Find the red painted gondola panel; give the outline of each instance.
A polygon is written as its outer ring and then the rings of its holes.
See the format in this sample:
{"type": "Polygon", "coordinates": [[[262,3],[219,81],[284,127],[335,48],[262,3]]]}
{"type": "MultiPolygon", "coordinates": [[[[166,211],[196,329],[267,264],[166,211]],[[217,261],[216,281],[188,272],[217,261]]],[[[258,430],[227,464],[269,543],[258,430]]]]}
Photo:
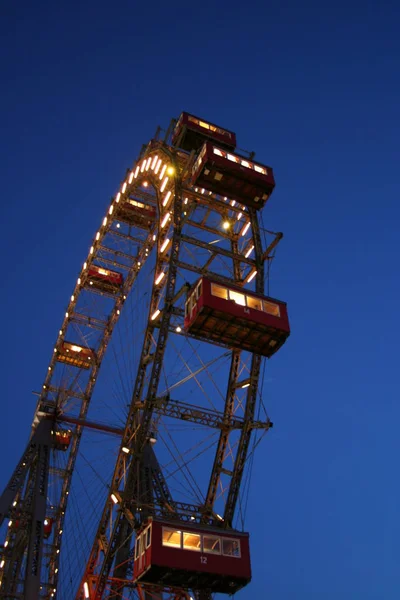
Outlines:
{"type": "Polygon", "coordinates": [[[172,144],[174,145],[181,139],[179,143],[179,147],[187,151],[198,150],[207,139],[215,142],[219,145],[230,150],[234,150],[236,146],[236,137],[235,133],[212,124],[186,112],[182,112],[174,129],[172,136],[172,144]]]}

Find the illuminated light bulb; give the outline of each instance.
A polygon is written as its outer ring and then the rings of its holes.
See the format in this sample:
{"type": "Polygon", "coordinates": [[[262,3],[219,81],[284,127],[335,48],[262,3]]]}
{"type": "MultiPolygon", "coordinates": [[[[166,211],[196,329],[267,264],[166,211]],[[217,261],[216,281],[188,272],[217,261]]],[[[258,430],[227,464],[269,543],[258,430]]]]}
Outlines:
{"type": "Polygon", "coordinates": [[[116,228],[120,228],[120,223],[117,223],[116,226],[116,228]]]}
{"type": "Polygon", "coordinates": [[[238,212],[237,219],[238,220],[240,220],[242,216],[242,212],[240,212],[239,214],[238,212]]]}
{"type": "Polygon", "coordinates": [[[257,270],[254,270],[248,277],[246,281],[246,283],[248,283],[252,281],[256,275],[257,274],[257,270]]]}
{"type": "Polygon", "coordinates": [[[122,452],[127,453],[125,454],[129,454],[129,449],[126,447],[122,447],[122,452]]]}
{"type": "Polygon", "coordinates": [[[71,302],[73,302],[75,298],[73,294],[71,297],[71,302]]]}
{"type": "Polygon", "coordinates": [[[153,160],[151,165],[151,169],[154,170],[157,163],[158,157],[157,155],[154,155],[153,160]]]}
{"type": "Polygon", "coordinates": [[[89,599],[89,587],[87,582],[84,582],[84,593],[85,599],[89,599]]]}
{"type": "Polygon", "coordinates": [[[102,224],[104,226],[108,225],[107,224],[107,217],[104,217],[102,224]]]}
{"type": "Polygon", "coordinates": [[[153,239],[154,242],[156,239],[156,235],[154,234],[152,239],[153,239]]]}
{"type": "Polygon", "coordinates": [[[109,214],[112,215],[113,211],[114,207],[113,209],[113,205],[111,205],[109,209],[109,214]]]}
{"type": "Polygon", "coordinates": [[[248,258],[253,250],[254,250],[254,245],[252,245],[248,250],[245,255],[245,258],[248,258]]]}
{"type": "Polygon", "coordinates": [[[15,507],[17,505],[17,501],[14,501],[13,503],[13,507],[15,507]]]}
{"type": "Polygon", "coordinates": [[[242,388],[243,389],[244,389],[250,386],[250,383],[246,383],[241,386],[242,388]]]}
{"type": "Polygon", "coordinates": [[[159,315],[160,314],[160,310],[158,308],[153,314],[151,317],[151,320],[155,320],[159,315]]]}
{"type": "Polygon", "coordinates": [[[164,191],[169,179],[166,175],[166,177],[164,179],[160,188],[160,192],[163,192],[164,191]]]}
{"type": "Polygon", "coordinates": [[[69,313],[67,311],[65,314],[66,319],[67,318],[69,317],[69,313]]]}
{"type": "Polygon", "coordinates": [[[146,165],[146,159],[144,159],[140,168],[140,171],[143,172],[144,172],[146,165]]]}
{"type": "Polygon", "coordinates": [[[60,536],[63,532],[62,528],[59,532],[59,534],[60,536]]]}
{"type": "Polygon", "coordinates": [[[250,226],[250,222],[248,222],[244,228],[241,234],[243,236],[245,236],[250,226]]]}
{"type": "Polygon", "coordinates": [[[145,170],[148,171],[150,167],[152,159],[150,156],[147,161],[145,170]]]}
{"type": "Polygon", "coordinates": [[[96,235],[96,241],[98,241],[100,237],[100,232],[97,232],[96,235]]]}
{"type": "Polygon", "coordinates": [[[8,542],[7,539],[4,543],[4,547],[7,547],[8,546],[8,542]]]}
{"type": "Polygon", "coordinates": [[[120,310],[119,309],[116,311],[117,315],[120,315],[120,310]]]}
{"type": "Polygon", "coordinates": [[[53,351],[55,354],[57,351],[57,350],[55,347],[53,351]]]}
{"type": "Polygon", "coordinates": [[[59,554],[60,552],[59,548],[58,550],[57,548],[56,554],[59,554]]]}
{"type": "Polygon", "coordinates": [[[167,169],[167,174],[169,175],[173,175],[175,173],[175,169],[171,166],[170,165],[167,169]]]}
{"type": "Polygon", "coordinates": [[[139,260],[137,264],[139,267],[141,264],[141,263],[139,260]]]}
{"type": "Polygon", "coordinates": [[[59,335],[62,335],[63,331],[61,330],[59,330],[59,335]]]}
{"type": "Polygon", "coordinates": [[[93,254],[94,250],[94,249],[93,245],[90,249],[90,254],[93,254]]]}
{"type": "Polygon", "coordinates": [[[4,559],[3,559],[0,564],[0,568],[3,568],[5,563],[4,559]]]}
{"type": "Polygon", "coordinates": [[[169,220],[170,212],[167,212],[164,217],[161,223],[161,228],[165,228],[164,227],[168,221],[169,220]]]}
{"type": "Polygon", "coordinates": [[[11,527],[13,522],[11,519],[8,524],[8,527],[11,527]]]}
{"type": "MultiPolygon", "coordinates": [[[[230,203],[232,207],[233,205],[233,208],[236,204],[236,201],[234,200],[233,199],[230,203]]],[[[227,200],[227,198],[224,199],[227,200]]]]}
{"type": "Polygon", "coordinates": [[[165,250],[168,246],[170,242],[170,239],[168,238],[166,238],[163,243],[160,249],[160,251],[161,253],[165,251],[165,250]]]}
{"type": "Polygon", "coordinates": [[[59,573],[58,572],[58,568],[55,569],[55,574],[59,573]]]}
{"type": "Polygon", "coordinates": [[[85,262],[83,266],[84,271],[87,267],[87,262],[85,262]]]}
{"type": "Polygon", "coordinates": [[[90,281],[89,284],[92,285],[93,285],[93,281],[90,281]]]}
{"type": "Polygon", "coordinates": [[[176,327],[176,332],[180,333],[182,330],[180,326],[176,327]]]}
{"type": "Polygon", "coordinates": [[[222,224],[222,226],[224,230],[228,230],[230,227],[230,222],[227,220],[225,220],[222,224]]]}
{"type": "Polygon", "coordinates": [[[48,370],[51,371],[51,367],[49,365],[48,370]]]}
{"type": "Polygon", "coordinates": [[[111,496],[110,496],[112,501],[114,504],[118,504],[118,498],[114,495],[116,494],[111,494],[111,496]]]}
{"type": "Polygon", "coordinates": [[[188,202],[188,198],[186,197],[184,201],[184,204],[187,204],[188,202]]]}
{"type": "Polygon", "coordinates": [[[46,385],[43,385],[43,389],[46,389],[46,385]]]}
{"type": "Polygon", "coordinates": [[[162,164],[162,160],[160,159],[159,159],[156,166],[155,170],[155,174],[158,174],[158,172],[162,164]]]}
{"type": "Polygon", "coordinates": [[[201,194],[204,194],[205,193],[205,189],[203,187],[201,190],[201,194]]]}
{"type": "Polygon", "coordinates": [[[165,272],[161,272],[158,276],[155,281],[156,286],[157,285],[161,282],[165,275],[165,272]]]}
{"type": "Polygon", "coordinates": [[[171,191],[168,191],[163,201],[163,206],[165,207],[167,205],[172,193],[171,191]]]}
{"type": "Polygon", "coordinates": [[[133,175],[133,170],[130,174],[128,181],[129,184],[131,184],[133,179],[134,173],[133,175]]]}
{"type": "Polygon", "coordinates": [[[162,180],[166,171],[167,167],[167,165],[164,165],[161,170],[159,177],[160,180],[162,180]]]}
{"type": "Polygon", "coordinates": [[[142,185],[144,186],[142,187],[148,187],[148,182],[146,181],[144,181],[142,185]]]}
{"type": "Polygon", "coordinates": [[[124,183],[121,189],[122,194],[125,193],[127,186],[127,182],[124,182],[124,183]]]}
{"type": "Polygon", "coordinates": [[[122,194],[118,193],[115,199],[116,203],[119,203],[121,195],[122,194]]]}
{"type": "Polygon", "coordinates": [[[81,283],[81,278],[78,278],[77,283],[79,286],[81,283]]]}
{"type": "Polygon", "coordinates": [[[47,526],[49,523],[48,519],[45,519],[44,521],[44,525],[47,526]]]}
{"type": "Polygon", "coordinates": [[[134,173],[134,177],[137,178],[138,175],[140,170],[139,166],[137,166],[134,173]]]}

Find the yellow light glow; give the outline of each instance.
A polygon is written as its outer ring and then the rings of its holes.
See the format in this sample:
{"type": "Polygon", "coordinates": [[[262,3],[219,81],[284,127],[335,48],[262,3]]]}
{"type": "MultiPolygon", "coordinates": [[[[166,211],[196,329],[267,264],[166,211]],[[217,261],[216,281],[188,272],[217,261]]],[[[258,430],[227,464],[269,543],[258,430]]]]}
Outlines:
{"type": "Polygon", "coordinates": [[[112,215],[113,211],[113,205],[111,205],[109,209],[109,214],[112,215]]]}
{"type": "Polygon", "coordinates": [[[96,235],[96,241],[98,241],[100,237],[100,232],[97,232],[96,235]]]}
{"type": "Polygon", "coordinates": [[[86,582],[84,582],[84,593],[85,599],[89,599],[89,590],[88,583],[86,582]]]}
{"type": "Polygon", "coordinates": [[[162,193],[164,191],[169,179],[168,177],[165,177],[162,184],[160,188],[160,192],[162,193]]]}
{"type": "Polygon", "coordinates": [[[155,281],[156,286],[157,285],[161,282],[165,275],[165,272],[161,272],[158,276],[155,281]]]}
{"type": "Polygon", "coordinates": [[[175,169],[171,166],[170,165],[167,169],[167,174],[169,175],[173,175],[175,173],[175,169]]]}
{"type": "Polygon", "coordinates": [[[164,217],[161,223],[161,228],[165,228],[164,227],[168,221],[170,216],[170,212],[167,212],[164,217]]]}
{"type": "Polygon", "coordinates": [[[172,193],[171,191],[168,191],[163,201],[163,206],[165,207],[168,203],[172,193]]]}
{"type": "Polygon", "coordinates": [[[160,249],[160,251],[161,253],[165,251],[168,246],[170,242],[170,239],[168,238],[166,238],[163,243],[160,249]]]}
{"type": "Polygon", "coordinates": [[[129,454],[129,449],[126,447],[122,447],[122,452],[127,453],[125,454],[129,454]]]}
{"type": "Polygon", "coordinates": [[[127,182],[124,182],[121,190],[122,193],[125,193],[127,186],[127,182]]]}
{"type": "Polygon", "coordinates": [[[115,494],[111,494],[111,496],[110,496],[112,501],[114,504],[118,504],[118,499],[115,494]]]}
{"type": "Polygon", "coordinates": [[[155,320],[159,315],[160,314],[160,310],[158,308],[153,314],[151,318],[151,320],[155,320]]]}
{"type": "Polygon", "coordinates": [[[121,195],[119,192],[118,194],[117,194],[115,199],[116,203],[119,203],[121,195]]]}
{"type": "Polygon", "coordinates": [[[243,236],[245,236],[250,227],[250,222],[248,222],[244,228],[241,234],[243,236]]]}
{"type": "Polygon", "coordinates": [[[248,250],[245,255],[245,258],[248,258],[253,250],[254,250],[254,245],[252,245],[248,250]]]}
{"type": "Polygon", "coordinates": [[[146,181],[144,181],[142,185],[144,186],[142,187],[148,187],[148,182],[146,181]]]}
{"type": "Polygon", "coordinates": [[[71,345],[71,350],[75,352],[80,353],[83,349],[82,347],[74,345],[71,345]]]}
{"type": "Polygon", "coordinates": [[[225,220],[222,224],[222,226],[224,230],[228,230],[230,227],[230,222],[227,220],[225,220]]]}

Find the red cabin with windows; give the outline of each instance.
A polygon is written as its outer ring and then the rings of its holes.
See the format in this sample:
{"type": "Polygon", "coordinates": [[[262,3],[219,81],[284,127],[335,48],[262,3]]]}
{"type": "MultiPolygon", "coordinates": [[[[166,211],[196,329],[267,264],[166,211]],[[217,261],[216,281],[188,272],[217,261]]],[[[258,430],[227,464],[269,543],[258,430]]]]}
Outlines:
{"type": "Polygon", "coordinates": [[[95,352],[90,348],[84,347],[68,342],[63,342],[60,346],[58,350],[57,360],[80,368],[89,369],[91,368],[95,360],[95,352]]]}
{"type": "Polygon", "coordinates": [[[121,273],[109,270],[92,264],[88,270],[88,274],[87,285],[92,286],[101,291],[110,292],[115,294],[119,291],[123,284],[123,277],[121,273]]]}
{"type": "Polygon", "coordinates": [[[236,135],[232,132],[200,119],[186,112],[182,112],[173,131],[172,138],[172,144],[190,152],[190,151],[199,149],[208,138],[219,145],[230,150],[234,150],[236,146],[236,135]]]}
{"type": "Polygon", "coordinates": [[[154,223],[156,219],[156,211],[155,207],[135,199],[130,198],[121,204],[116,215],[118,219],[130,225],[146,229],[150,228],[154,223]]]}
{"type": "Polygon", "coordinates": [[[65,451],[68,449],[71,441],[72,434],[71,430],[58,430],[54,432],[54,445],[55,449],[65,451]]]}
{"type": "Polygon", "coordinates": [[[191,176],[191,184],[204,188],[214,193],[234,199],[245,205],[258,209],[264,206],[271,194],[275,186],[275,182],[272,168],[259,164],[225,150],[215,145],[211,142],[206,142],[193,166],[191,176]]]}
{"type": "Polygon", "coordinates": [[[214,593],[234,594],[251,581],[251,570],[249,548],[249,537],[247,533],[200,526],[171,523],[150,519],[139,531],[136,539],[134,561],[134,579],[139,582],[160,584],[168,586],[182,586],[186,588],[207,589],[214,593]]]}
{"type": "Polygon", "coordinates": [[[185,307],[184,327],[187,332],[196,336],[204,337],[211,341],[221,342],[229,346],[270,357],[282,346],[290,334],[290,330],[286,303],[236,287],[223,285],[213,281],[203,276],[189,292],[185,307]]]}

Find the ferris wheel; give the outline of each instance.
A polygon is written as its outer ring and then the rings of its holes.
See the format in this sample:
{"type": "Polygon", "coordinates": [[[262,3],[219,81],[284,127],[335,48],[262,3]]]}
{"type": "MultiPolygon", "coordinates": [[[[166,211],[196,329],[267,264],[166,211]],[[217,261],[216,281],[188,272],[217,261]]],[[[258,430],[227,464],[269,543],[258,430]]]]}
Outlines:
{"type": "Polygon", "coordinates": [[[272,258],[282,234],[264,230],[260,215],[275,186],[273,170],[236,150],[236,134],[184,112],[163,132],[160,127],[126,174],[95,235],[68,302],[37,403],[29,442],[0,499],[0,598],[77,600],[115,598],[206,600],[216,594],[234,594],[251,581],[249,535],[243,529],[252,459],[257,444],[272,425],[261,399],[265,362],[282,347],[290,333],[286,303],[268,296],[264,288],[272,258]]]}

